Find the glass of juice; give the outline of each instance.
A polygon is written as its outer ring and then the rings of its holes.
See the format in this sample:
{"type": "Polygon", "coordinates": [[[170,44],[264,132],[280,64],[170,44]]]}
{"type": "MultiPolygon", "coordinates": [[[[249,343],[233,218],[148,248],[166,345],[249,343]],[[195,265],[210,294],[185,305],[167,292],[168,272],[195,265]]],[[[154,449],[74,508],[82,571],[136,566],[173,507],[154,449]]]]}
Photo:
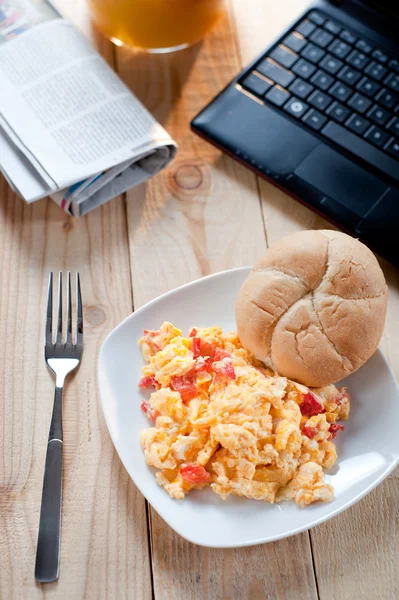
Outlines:
{"type": "Polygon", "coordinates": [[[95,23],[104,34],[116,43],[144,49],[150,52],[168,52],[182,49],[199,41],[214,25],[224,12],[225,0],[88,0],[92,16],[95,23]]]}

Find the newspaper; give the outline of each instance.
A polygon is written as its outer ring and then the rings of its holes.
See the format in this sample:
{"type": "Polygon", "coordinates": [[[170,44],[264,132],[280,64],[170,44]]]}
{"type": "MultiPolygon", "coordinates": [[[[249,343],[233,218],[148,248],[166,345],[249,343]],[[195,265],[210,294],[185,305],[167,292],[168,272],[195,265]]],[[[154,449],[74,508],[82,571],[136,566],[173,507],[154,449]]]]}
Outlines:
{"type": "Polygon", "coordinates": [[[30,12],[19,10],[19,18],[13,18],[12,10],[6,11],[5,6],[27,6],[27,0],[0,0],[0,168],[10,184],[28,203],[49,195],[65,210],[76,216],[81,216],[115,196],[144,181],[164,168],[173,159],[177,148],[175,143],[163,128],[147,111],[82,35],[46,2],[29,0],[30,12]]]}

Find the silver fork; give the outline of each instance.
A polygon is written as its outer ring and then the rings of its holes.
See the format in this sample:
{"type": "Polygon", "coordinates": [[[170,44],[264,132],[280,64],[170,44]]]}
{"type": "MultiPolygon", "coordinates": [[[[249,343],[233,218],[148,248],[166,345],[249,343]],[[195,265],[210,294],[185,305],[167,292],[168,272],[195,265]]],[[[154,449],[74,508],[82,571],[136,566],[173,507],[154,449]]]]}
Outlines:
{"type": "Polygon", "coordinates": [[[71,276],[69,271],[67,277],[67,323],[65,341],[62,336],[62,274],[60,271],[58,282],[58,313],[55,345],[53,341],[53,274],[50,273],[49,280],[45,335],[45,361],[56,377],[55,392],[53,410],[48,440],[43,486],[35,570],[35,579],[40,582],[50,582],[58,579],[59,569],[62,487],[62,453],[63,443],[62,420],[62,402],[64,382],[68,374],[77,368],[81,359],[83,348],[83,316],[79,273],[76,274],[76,338],[73,342],[72,335],[71,276]]]}

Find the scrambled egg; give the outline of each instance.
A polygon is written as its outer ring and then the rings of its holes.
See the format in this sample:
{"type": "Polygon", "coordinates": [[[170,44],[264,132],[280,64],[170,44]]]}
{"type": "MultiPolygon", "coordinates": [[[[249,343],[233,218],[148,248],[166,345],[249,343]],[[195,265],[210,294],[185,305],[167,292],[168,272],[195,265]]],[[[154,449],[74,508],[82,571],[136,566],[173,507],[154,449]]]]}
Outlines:
{"type": "Polygon", "coordinates": [[[142,431],[140,439],[147,463],[158,469],[156,479],[172,498],[180,499],[193,489],[201,489],[208,486],[225,500],[230,494],[271,502],[293,499],[302,507],[319,500],[330,501],[334,497],[332,486],[324,481],[323,468],[330,468],[337,459],[336,447],[332,440],[343,427],[335,421],[349,418],[349,396],[344,388],[338,389],[333,385],[313,390],[273,373],[243,348],[236,333],[224,334],[220,328],[192,329],[187,338],[170,323],[164,323],[158,331],[145,331],[140,343],[146,363],[139,385],[152,390],[150,398],[142,402],[141,408],[154,425],[142,431]]]}

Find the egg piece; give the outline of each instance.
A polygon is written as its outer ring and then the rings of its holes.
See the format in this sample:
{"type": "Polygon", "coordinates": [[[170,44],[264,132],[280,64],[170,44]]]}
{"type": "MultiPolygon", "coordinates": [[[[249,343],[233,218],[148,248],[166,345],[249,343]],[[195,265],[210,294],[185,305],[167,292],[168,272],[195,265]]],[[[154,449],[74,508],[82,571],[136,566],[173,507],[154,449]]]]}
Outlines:
{"type": "Polygon", "coordinates": [[[168,388],[163,388],[151,394],[150,403],[154,410],[160,415],[170,417],[174,423],[182,423],[187,420],[188,410],[184,404],[179,393],[168,388]]]}
{"type": "Polygon", "coordinates": [[[324,481],[322,467],[314,462],[303,463],[293,478],[286,487],[279,490],[276,500],[279,501],[286,499],[294,499],[299,506],[304,507],[315,501],[320,500],[327,502],[334,498],[334,494],[332,486],[324,481]]]}
{"type": "Polygon", "coordinates": [[[184,339],[180,337],[176,337],[171,340],[164,348],[151,357],[150,362],[150,366],[157,381],[163,386],[169,386],[172,377],[185,375],[191,370],[195,363],[192,351],[188,349],[184,343],[184,339]]]}
{"type": "Polygon", "coordinates": [[[192,462],[196,458],[198,454],[204,447],[209,440],[210,434],[208,430],[196,430],[187,435],[179,434],[176,440],[171,447],[171,453],[177,461],[187,461],[192,462]]]}
{"type": "Polygon", "coordinates": [[[240,458],[242,457],[256,462],[258,455],[256,436],[247,429],[245,427],[233,424],[219,424],[211,428],[210,432],[212,441],[217,442],[224,448],[228,449],[234,457],[240,458]]]}
{"type": "Polygon", "coordinates": [[[148,363],[153,355],[154,356],[158,351],[163,349],[171,340],[181,335],[181,331],[168,322],[164,322],[161,326],[159,330],[145,330],[144,335],[139,342],[144,358],[148,363]]]}

